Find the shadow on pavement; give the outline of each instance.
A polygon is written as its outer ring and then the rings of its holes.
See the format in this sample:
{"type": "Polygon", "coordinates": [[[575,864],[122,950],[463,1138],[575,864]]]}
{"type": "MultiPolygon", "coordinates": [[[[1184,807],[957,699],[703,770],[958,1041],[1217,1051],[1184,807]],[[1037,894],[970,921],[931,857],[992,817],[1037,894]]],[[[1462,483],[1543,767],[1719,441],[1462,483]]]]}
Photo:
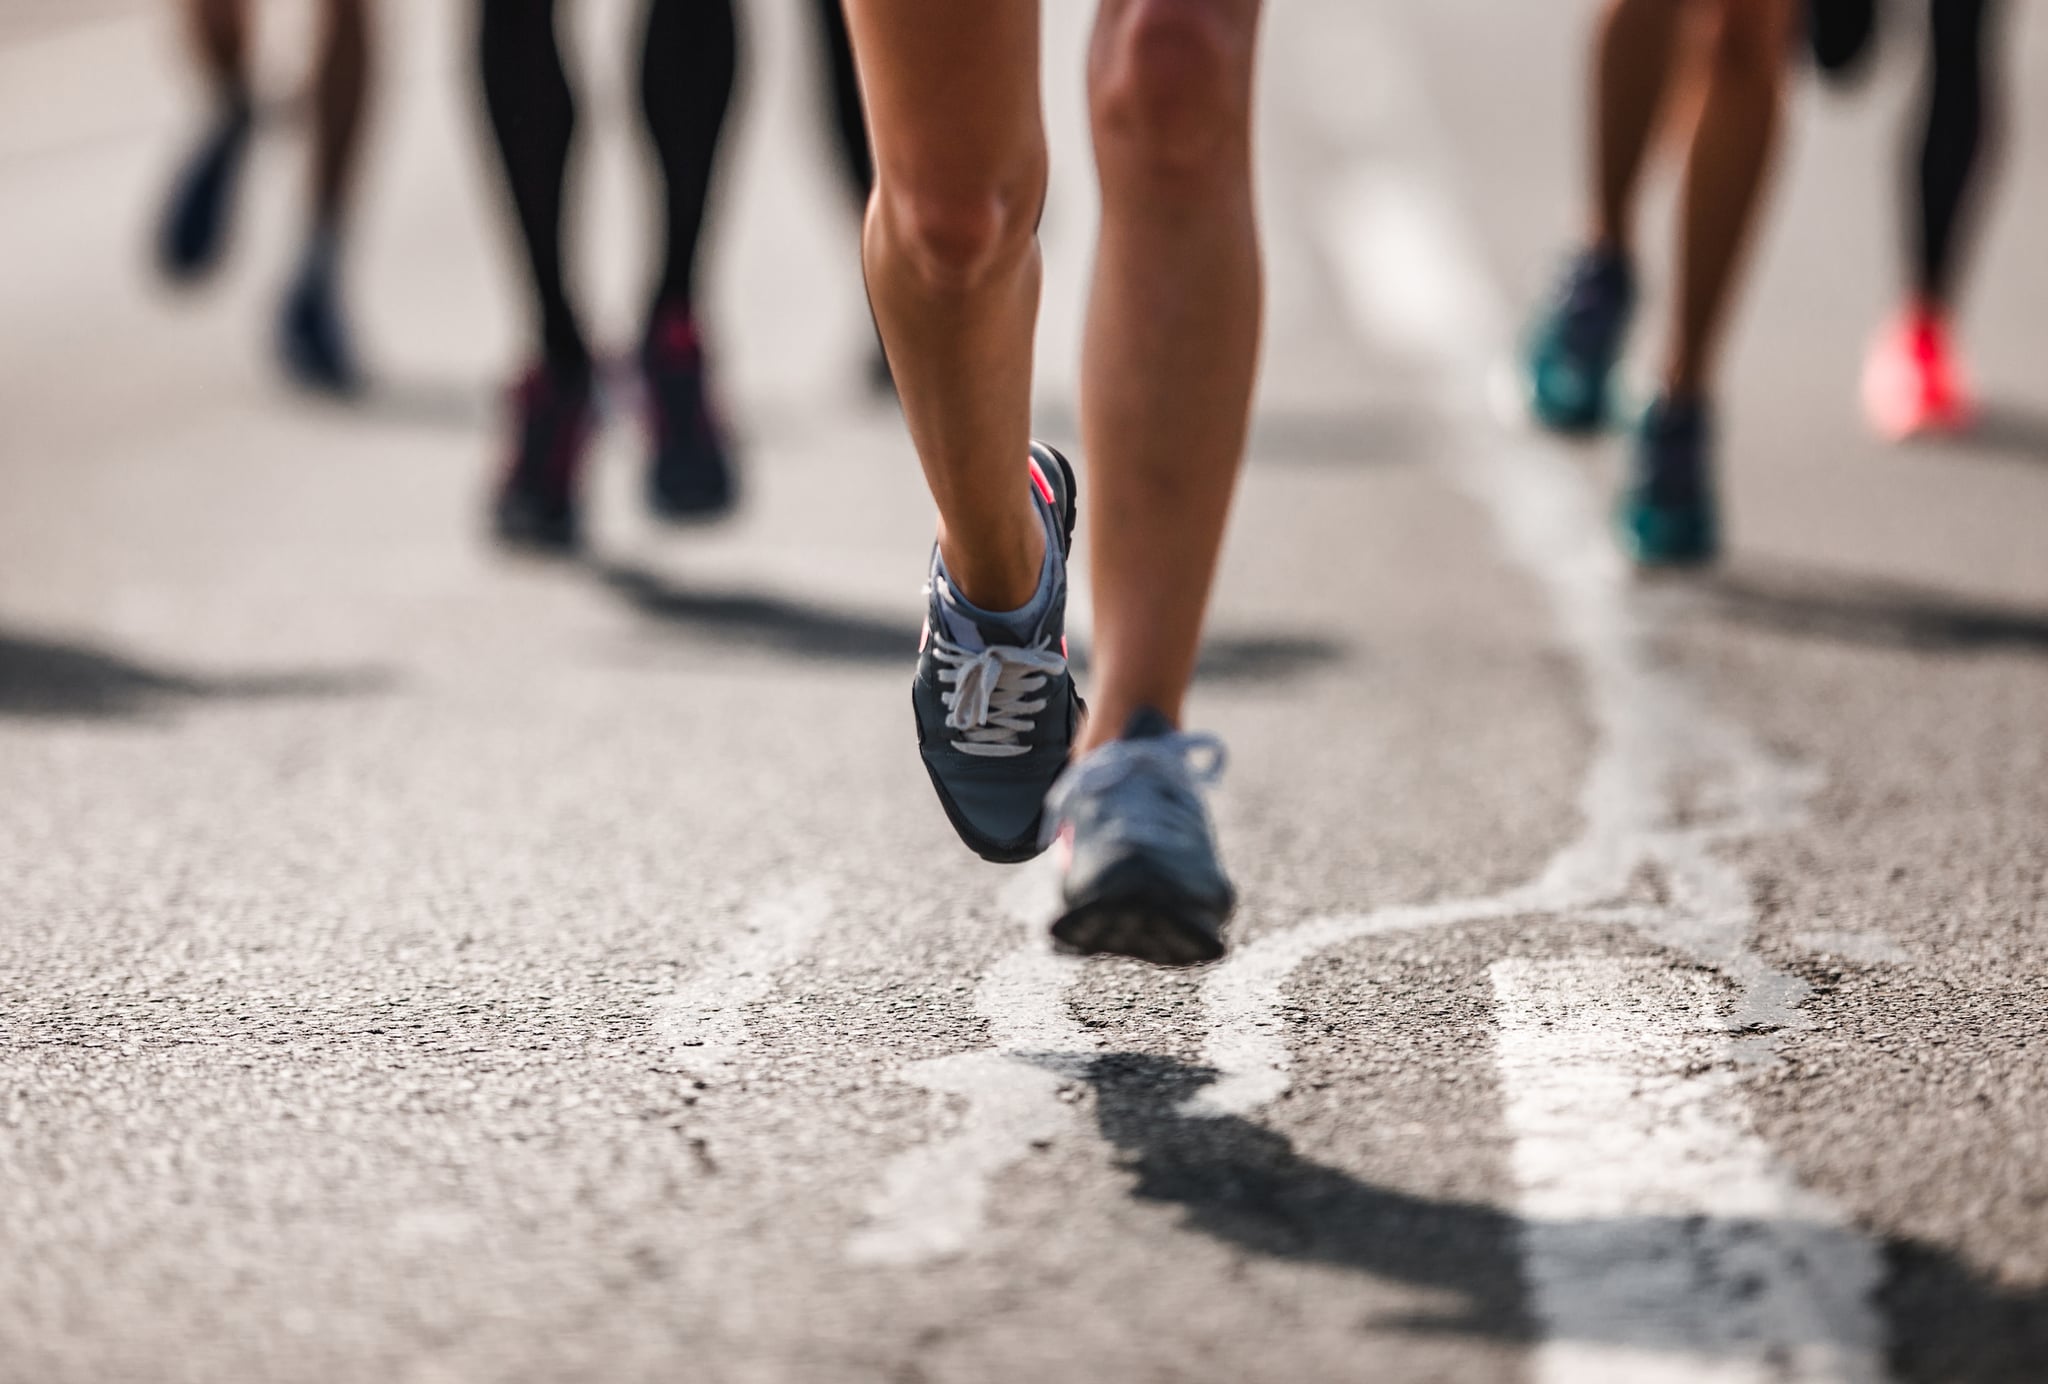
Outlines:
{"type": "MultiPolygon", "coordinates": [[[[733,645],[812,661],[870,663],[908,669],[915,655],[915,627],[902,616],[871,614],[768,594],[687,589],[642,566],[600,562],[594,569],[606,585],[646,617],[733,645]]],[[[1235,636],[1223,633],[1206,641],[1196,676],[1207,681],[1236,682],[1294,679],[1347,658],[1345,646],[1322,637],[1275,634],[1235,636]]],[[[1072,657],[1076,668],[1087,668],[1087,650],[1075,641],[1072,657]]]]}
{"type": "Polygon", "coordinates": [[[1854,579],[1789,569],[1737,572],[1714,578],[1704,586],[1716,611],[1734,619],[1798,635],[1893,648],[1936,651],[2011,650],[2048,655],[2048,611],[1979,602],[1896,582],[1854,579]]]}
{"type": "Polygon", "coordinates": [[[469,432],[484,428],[493,422],[498,403],[498,393],[473,381],[422,378],[397,380],[376,378],[360,396],[348,402],[349,409],[364,418],[405,427],[430,428],[469,432]]]}
{"type": "Polygon", "coordinates": [[[1374,1185],[1300,1155],[1285,1136],[1240,1117],[1196,1118],[1180,1114],[1180,1105],[1215,1078],[1214,1071],[1147,1054],[1116,1053],[1093,1062],[1087,1078],[1096,1091],[1099,1128],[1137,1178],[1132,1194],[1142,1200],[1180,1206],[1186,1228],[1263,1255],[1346,1268],[1440,1292],[1452,1300],[1443,1311],[1386,1326],[1518,1340],[1536,1338],[1520,1277],[1516,1218],[1488,1207],[1431,1200],[1374,1185]]]}
{"type": "MultiPolygon", "coordinates": [[[[1182,1115],[1181,1105],[1215,1077],[1212,1070],[1149,1054],[1115,1052],[1089,1067],[1100,1130],[1135,1176],[1132,1196],[1181,1208],[1186,1228],[1258,1254],[1358,1271],[1444,1295],[1445,1308],[1380,1325],[1520,1342],[1539,1339],[1519,1265],[1527,1224],[1519,1217],[1479,1204],[1438,1200],[1378,1186],[1300,1155],[1285,1136],[1246,1119],[1182,1115]]],[[[1900,1378],[1967,1384],[2019,1384],[2040,1379],[2040,1361],[2048,1358],[2048,1288],[2004,1287],[1970,1269],[1945,1250],[1910,1241],[1885,1245],[1886,1278],[1876,1304],[1889,1320],[1891,1364],[1900,1378]]],[[[1699,1272],[1725,1271],[1764,1230],[1823,1238],[1841,1233],[1823,1225],[1693,1217],[1678,1225],[1655,1226],[1657,1238],[1700,1246],[1699,1272]]],[[[1646,1219],[1546,1224],[1571,1261],[1598,1265],[1606,1247],[1643,1243],[1646,1219]]],[[[1593,1322],[1585,1338],[1649,1351],[1697,1349],[1698,1342],[1673,1339],[1652,1312],[1593,1322]]],[[[1827,1334],[1826,1325],[1813,1321],[1815,1341],[1827,1334]]]]}
{"type": "Polygon", "coordinates": [[[299,671],[240,675],[199,675],[153,667],[85,644],[0,630],[0,717],[65,719],[141,717],[187,701],[330,697],[378,691],[390,686],[390,678],[380,670],[299,671]]]}
{"type": "Polygon", "coordinates": [[[2048,1357],[2048,1285],[2025,1287],[2001,1283],[1958,1262],[1949,1253],[1917,1241],[1888,1243],[1885,1250],[1886,1282],[1879,1294],[1880,1305],[1893,1325],[1890,1360],[1895,1378],[1908,1381],[1952,1381],[1956,1384],[2040,1384],[2048,1357]]]}
{"type": "Polygon", "coordinates": [[[1957,440],[1956,445],[1972,449],[1998,452],[2014,458],[2048,463],[2048,413],[2025,406],[1986,400],[1981,406],[1974,428],[1965,436],[1957,440]]]}

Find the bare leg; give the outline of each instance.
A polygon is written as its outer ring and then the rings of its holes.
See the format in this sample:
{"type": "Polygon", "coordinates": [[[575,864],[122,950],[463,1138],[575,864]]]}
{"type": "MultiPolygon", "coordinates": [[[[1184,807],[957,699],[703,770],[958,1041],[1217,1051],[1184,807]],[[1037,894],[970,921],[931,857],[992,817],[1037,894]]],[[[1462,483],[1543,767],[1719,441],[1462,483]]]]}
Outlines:
{"type": "Polygon", "coordinates": [[[1132,710],[1149,705],[1177,722],[1198,651],[1202,622],[1245,440],[1260,335],[1261,277],[1251,178],[1252,70],[1260,0],[1103,0],[1090,59],[1091,107],[1104,214],[1085,345],[1082,431],[1094,483],[1090,500],[1097,664],[1092,693],[1095,709],[1079,750],[1116,738],[1132,710]]]}
{"type": "Polygon", "coordinates": [[[248,103],[250,90],[249,62],[250,22],[247,0],[189,0],[184,8],[188,35],[216,92],[227,102],[248,103]]]}
{"type": "Polygon", "coordinates": [[[872,125],[878,179],[866,218],[863,255],[870,298],[895,374],[908,425],[938,509],[940,552],[948,573],[968,601],[989,611],[1015,609],[1031,599],[1044,557],[1045,530],[1025,482],[1034,330],[1041,276],[1035,228],[1044,194],[1046,161],[1038,82],[1039,0],[848,0],[847,11],[872,125]]]}
{"type": "Polygon", "coordinates": [[[1595,244],[1627,254],[1632,248],[1633,213],[1640,175],[1666,102],[1685,8],[1681,0],[1613,0],[1602,18],[1595,40],[1594,64],[1593,161],[1597,180],[1592,233],[1595,244]]]}
{"type": "Polygon", "coordinates": [[[337,227],[343,215],[358,163],[371,62],[369,0],[327,0],[323,8],[321,48],[315,83],[316,136],[311,195],[315,225],[324,228],[337,227]]]}
{"type": "Polygon", "coordinates": [[[1670,398],[1698,399],[1711,391],[1715,352],[1736,277],[1762,200],[1760,194],[1775,149],[1795,10],[1792,0],[1719,0],[1720,23],[1713,37],[1707,93],[1688,154],[1682,199],[1679,244],[1680,295],[1664,385],[1670,398]]]}

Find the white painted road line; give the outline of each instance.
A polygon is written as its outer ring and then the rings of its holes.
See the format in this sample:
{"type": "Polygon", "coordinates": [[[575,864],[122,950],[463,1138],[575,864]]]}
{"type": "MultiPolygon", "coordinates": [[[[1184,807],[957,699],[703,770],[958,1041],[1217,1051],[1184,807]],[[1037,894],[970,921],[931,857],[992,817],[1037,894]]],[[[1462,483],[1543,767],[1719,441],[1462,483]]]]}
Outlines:
{"type": "Polygon", "coordinates": [[[916,1265],[955,1256],[969,1249],[985,1224],[991,1180],[1073,1126],[1073,1109],[1061,1099],[1061,1086],[1082,1074],[1100,1046],[1069,1014],[1065,997],[1079,964],[1052,954],[1044,922],[1052,916],[1056,885],[1048,863],[1040,862],[1020,871],[1001,893],[1002,907],[1025,934],[1019,946],[996,961],[977,986],[974,1007],[989,1022],[991,1048],[919,1062],[903,1074],[904,1081],[966,1102],[952,1133],[909,1149],[890,1163],[863,1229],[847,1244],[848,1256],[858,1263],[916,1265]]]}
{"type": "Polygon", "coordinates": [[[832,909],[832,891],[815,882],[765,894],[749,906],[737,930],[670,995],[657,1002],[655,1031],[675,1049],[682,1064],[701,1075],[709,1075],[730,1064],[747,1040],[746,1007],[766,997],[778,973],[800,960],[832,909]]]}
{"type": "Polygon", "coordinates": [[[1706,975],[1646,960],[1499,961],[1491,969],[1497,1020],[1496,1054],[1520,1195],[1526,1276],[1544,1337],[1532,1365],[1535,1384],[1867,1384],[1882,1378],[1879,1326],[1868,1304],[1881,1272],[1875,1253],[1824,1199],[1801,1190],[1746,1127],[1726,1027],[1717,1014],[1718,985],[1706,975]]]}

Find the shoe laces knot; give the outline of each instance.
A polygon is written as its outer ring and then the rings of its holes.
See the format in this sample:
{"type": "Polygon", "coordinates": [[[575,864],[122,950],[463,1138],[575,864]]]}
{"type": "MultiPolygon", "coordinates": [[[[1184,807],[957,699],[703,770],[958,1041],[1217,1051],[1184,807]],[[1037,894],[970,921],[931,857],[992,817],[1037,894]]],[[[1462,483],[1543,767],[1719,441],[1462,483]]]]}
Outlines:
{"type": "Polygon", "coordinates": [[[1064,674],[1068,665],[1066,657],[1051,647],[1049,640],[1032,647],[993,645],[973,651],[935,633],[932,653],[940,665],[938,680],[952,687],[940,695],[948,711],[946,726],[963,734],[952,743],[961,752],[982,757],[1009,758],[1030,752],[1022,738],[1033,730],[1036,716],[1049,706],[1042,693],[1052,679],[1064,674]]]}

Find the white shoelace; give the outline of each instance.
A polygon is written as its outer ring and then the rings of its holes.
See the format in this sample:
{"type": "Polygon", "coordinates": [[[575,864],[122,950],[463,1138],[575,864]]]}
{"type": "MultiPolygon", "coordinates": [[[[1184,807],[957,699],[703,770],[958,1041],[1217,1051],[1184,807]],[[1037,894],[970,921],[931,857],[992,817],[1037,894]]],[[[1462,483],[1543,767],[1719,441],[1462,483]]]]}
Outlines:
{"type": "Polygon", "coordinates": [[[1044,697],[1033,697],[1067,669],[1067,659],[1047,643],[1031,648],[996,645],[972,651],[933,631],[933,656],[942,665],[937,678],[954,689],[941,695],[948,712],[946,726],[963,734],[952,743],[957,751],[982,757],[1007,758],[1028,753],[1031,747],[1022,742],[1048,704],[1044,697]]]}

